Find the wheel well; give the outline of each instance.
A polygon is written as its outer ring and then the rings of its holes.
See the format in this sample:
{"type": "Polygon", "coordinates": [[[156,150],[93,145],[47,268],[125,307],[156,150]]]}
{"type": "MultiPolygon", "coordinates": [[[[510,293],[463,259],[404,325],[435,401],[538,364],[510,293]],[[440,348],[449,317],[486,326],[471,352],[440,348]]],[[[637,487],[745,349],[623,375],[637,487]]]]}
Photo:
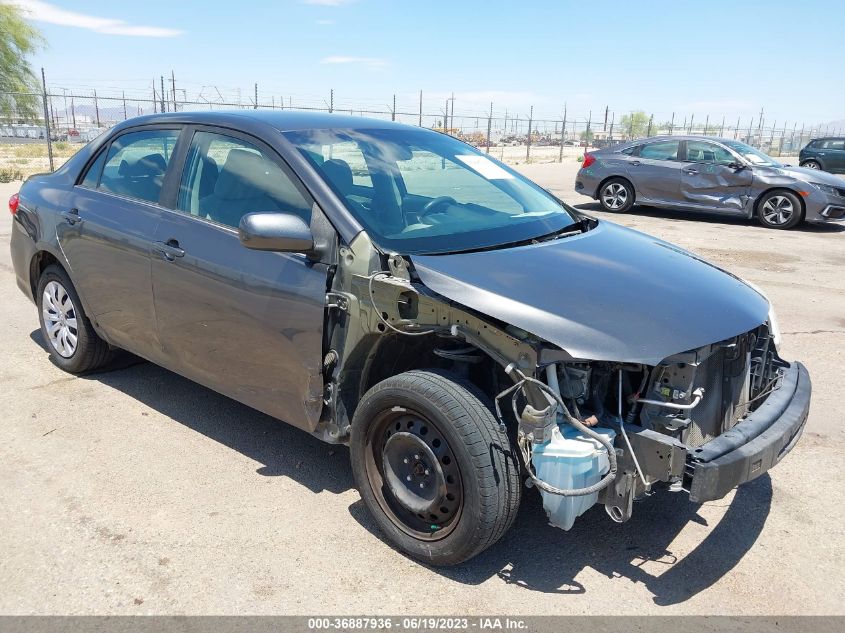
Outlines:
{"type": "Polygon", "coordinates": [[[602,180],[597,187],[595,191],[595,198],[598,199],[599,193],[603,187],[606,183],[612,180],[621,180],[626,182],[631,188],[634,193],[634,200],[636,200],[636,190],[632,182],[627,178],[623,176],[613,175],[615,176],[610,176],[602,180]]]}
{"type": "Polygon", "coordinates": [[[53,255],[47,251],[38,251],[33,257],[30,263],[30,271],[29,278],[30,286],[33,298],[35,298],[39,280],[41,275],[46,268],[51,265],[56,265],[64,269],[58,259],[53,255]]]}
{"type": "Polygon", "coordinates": [[[340,392],[344,407],[350,421],[361,397],[373,386],[389,377],[415,369],[445,369],[469,380],[492,399],[499,391],[498,387],[501,381],[507,379],[502,370],[493,359],[480,350],[474,349],[469,353],[477,359],[470,362],[445,358],[434,350],[465,348],[469,345],[463,341],[432,335],[423,337],[389,336],[382,335],[363,340],[345,363],[340,378],[340,392]]]}
{"type": "Polygon", "coordinates": [[[806,207],[804,200],[798,191],[785,187],[772,187],[760,193],[760,194],[756,199],[754,203],[754,215],[755,217],[759,216],[759,205],[763,198],[769,194],[774,192],[781,191],[790,193],[796,196],[800,202],[801,208],[801,215],[802,219],[805,217],[806,207]]]}

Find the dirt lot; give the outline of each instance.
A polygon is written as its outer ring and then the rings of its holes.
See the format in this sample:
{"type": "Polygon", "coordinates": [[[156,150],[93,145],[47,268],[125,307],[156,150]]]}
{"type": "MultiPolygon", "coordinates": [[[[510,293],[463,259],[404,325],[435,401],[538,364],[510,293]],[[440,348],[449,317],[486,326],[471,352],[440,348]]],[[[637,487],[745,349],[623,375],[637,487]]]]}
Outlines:
{"type": "MultiPolygon", "coordinates": [[[[784,355],[806,362],[814,381],[814,401],[807,430],[797,448],[774,470],[722,500],[695,507],[682,495],[661,494],[638,503],[632,520],[620,527],[594,507],[567,534],[546,524],[537,496],[528,493],[516,524],[499,544],[468,564],[452,569],[430,569],[404,558],[382,541],[353,487],[347,449],[328,445],[146,362],[109,372],[75,379],[52,366],[41,343],[35,309],[15,287],[8,250],[10,215],[2,213],[0,223],[0,414],[4,427],[0,450],[0,613],[209,613],[646,614],[845,614],[843,468],[845,407],[841,398],[845,337],[845,225],[774,232],[743,221],[640,208],[615,220],[688,247],[761,286],[776,303],[785,337],[784,355]]],[[[524,166],[523,171],[567,200],[595,212],[595,205],[571,191],[577,164],[524,166]]],[[[3,201],[17,186],[0,184],[3,201]]]]}

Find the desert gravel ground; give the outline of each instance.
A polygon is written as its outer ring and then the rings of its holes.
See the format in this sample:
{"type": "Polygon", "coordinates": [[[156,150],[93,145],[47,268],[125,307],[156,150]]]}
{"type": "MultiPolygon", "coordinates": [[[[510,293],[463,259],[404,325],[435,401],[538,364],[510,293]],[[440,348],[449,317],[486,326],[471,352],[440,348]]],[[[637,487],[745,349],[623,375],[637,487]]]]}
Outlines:
{"type": "MultiPolygon", "coordinates": [[[[843,463],[845,409],[841,384],[845,356],[845,226],[805,227],[789,232],[770,231],[746,221],[647,209],[609,218],[571,190],[577,163],[520,166],[530,177],[594,214],[656,235],[693,250],[764,288],[776,304],[785,338],[783,355],[806,362],[814,382],[814,400],[807,430],[798,446],[776,469],[721,500],[696,507],[683,495],[661,494],[639,502],[629,523],[616,526],[599,507],[589,511],[568,534],[547,525],[537,495],[528,492],[514,528],[492,549],[459,568],[431,569],[405,558],[384,543],[353,487],[347,448],[331,446],[146,362],[128,362],[114,371],[76,378],[51,365],[41,342],[35,308],[16,288],[8,250],[11,216],[0,214],[0,497],[0,614],[313,614],[649,614],[845,614],[843,463]]],[[[18,185],[0,185],[3,202],[18,185]]]]}

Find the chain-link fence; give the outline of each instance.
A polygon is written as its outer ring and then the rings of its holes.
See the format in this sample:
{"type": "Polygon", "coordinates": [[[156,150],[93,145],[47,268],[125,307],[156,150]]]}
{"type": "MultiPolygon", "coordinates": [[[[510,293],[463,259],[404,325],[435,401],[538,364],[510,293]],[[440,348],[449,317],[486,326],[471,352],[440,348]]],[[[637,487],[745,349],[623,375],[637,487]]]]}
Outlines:
{"type": "Polygon", "coordinates": [[[253,96],[245,100],[224,98],[218,90],[213,99],[201,92],[189,99],[186,91],[166,90],[163,79],[159,89],[148,98],[53,88],[40,93],[0,93],[0,175],[8,178],[52,169],[86,143],[114,125],[129,118],[159,112],[246,109],[318,111],[392,120],[448,133],[484,150],[507,163],[557,162],[578,157],[588,150],[648,136],[692,134],[740,140],[774,156],[794,156],[812,137],[840,134],[842,130],[799,124],[770,125],[762,118],[728,124],[724,118],[715,123],[709,116],[681,118],[672,114],[668,121],[656,122],[654,114],[645,119],[642,113],[617,113],[602,107],[600,118],[563,112],[560,118],[534,117],[532,106],[520,114],[498,109],[492,102],[486,110],[456,109],[454,97],[447,98],[437,107],[421,93],[414,104],[406,97],[398,106],[396,96],[383,102],[372,100],[369,105],[336,101],[333,90],[326,97],[261,97],[256,86],[253,96]]]}

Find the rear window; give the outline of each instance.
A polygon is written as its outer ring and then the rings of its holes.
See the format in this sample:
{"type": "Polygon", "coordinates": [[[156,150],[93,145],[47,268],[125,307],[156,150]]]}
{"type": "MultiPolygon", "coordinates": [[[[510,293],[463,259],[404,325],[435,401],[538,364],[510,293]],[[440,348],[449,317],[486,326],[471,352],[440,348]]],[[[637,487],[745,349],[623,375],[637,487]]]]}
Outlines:
{"type": "Polygon", "coordinates": [[[667,141],[654,143],[642,146],[638,155],[642,158],[658,160],[676,160],[678,156],[679,145],[679,141],[667,141]]]}

